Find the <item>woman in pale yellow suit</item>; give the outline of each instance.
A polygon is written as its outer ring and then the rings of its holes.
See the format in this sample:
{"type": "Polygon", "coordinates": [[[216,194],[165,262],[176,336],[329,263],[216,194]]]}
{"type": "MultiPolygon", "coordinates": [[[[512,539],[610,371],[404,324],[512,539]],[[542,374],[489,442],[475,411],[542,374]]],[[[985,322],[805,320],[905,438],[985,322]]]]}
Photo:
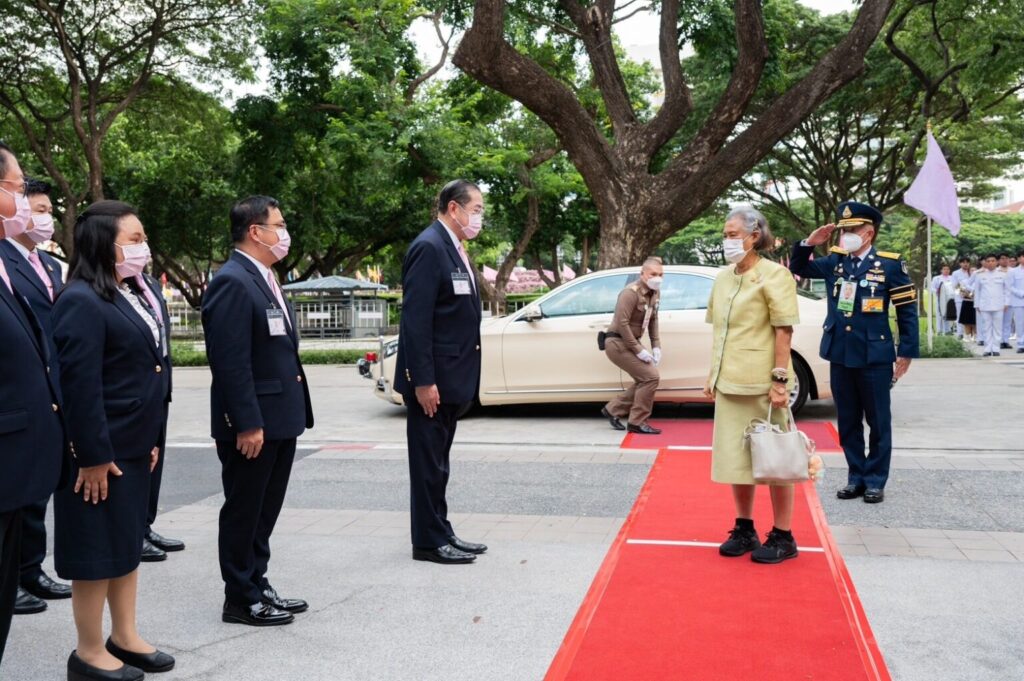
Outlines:
{"type": "Polygon", "coordinates": [[[790,355],[793,326],[799,322],[795,282],[788,269],[759,255],[775,242],[763,215],[752,208],[737,208],[728,215],[723,231],[725,256],[732,264],[719,273],[712,290],[705,320],[714,325],[712,363],[704,394],[716,400],[712,454],[712,481],[732,485],[737,518],[728,540],[719,547],[722,556],[737,557],[752,551],[752,561],[763,563],[778,563],[797,556],[797,548],[790,529],[794,492],[792,484],[770,486],[775,525],[761,545],[752,518],[755,489],[749,447],[743,434],[752,419],[765,418],[772,404],[772,422],[783,424],[787,419],[792,370],[790,355]]]}

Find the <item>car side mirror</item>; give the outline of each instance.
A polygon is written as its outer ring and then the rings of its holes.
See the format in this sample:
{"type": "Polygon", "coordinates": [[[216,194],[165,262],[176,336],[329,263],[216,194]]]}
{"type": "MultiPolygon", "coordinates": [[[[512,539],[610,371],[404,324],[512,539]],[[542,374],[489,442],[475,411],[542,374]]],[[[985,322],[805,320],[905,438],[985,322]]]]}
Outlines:
{"type": "Polygon", "coordinates": [[[528,322],[535,322],[540,320],[544,317],[543,312],[540,306],[526,308],[521,319],[528,322]]]}

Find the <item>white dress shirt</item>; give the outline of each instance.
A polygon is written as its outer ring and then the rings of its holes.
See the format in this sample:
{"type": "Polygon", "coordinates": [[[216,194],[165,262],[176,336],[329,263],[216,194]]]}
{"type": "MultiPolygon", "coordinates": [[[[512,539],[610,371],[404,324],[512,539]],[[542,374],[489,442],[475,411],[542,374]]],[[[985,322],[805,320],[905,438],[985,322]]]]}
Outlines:
{"type": "Polygon", "coordinates": [[[1009,304],[1010,296],[1010,290],[1007,273],[1001,271],[997,268],[991,271],[982,269],[975,273],[972,286],[974,293],[974,303],[976,310],[989,312],[1000,311],[1009,304]]]}

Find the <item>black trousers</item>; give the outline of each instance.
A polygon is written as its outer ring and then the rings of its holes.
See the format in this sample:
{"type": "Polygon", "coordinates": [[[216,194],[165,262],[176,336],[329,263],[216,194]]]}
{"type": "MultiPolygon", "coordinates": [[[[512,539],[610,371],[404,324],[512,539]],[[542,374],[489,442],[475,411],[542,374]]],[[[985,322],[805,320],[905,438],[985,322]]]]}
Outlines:
{"type": "Polygon", "coordinates": [[[20,545],[22,530],[22,510],[18,510],[0,513],[0,663],[2,660],[13,615],[19,581],[20,555],[20,545]]]}
{"type": "Polygon", "coordinates": [[[446,545],[454,531],[447,517],[446,489],[450,475],[450,451],[455,435],[458,415],[462,410],[463,405],[451,404],[441,404],[433,418],[427,417],[418,403],[413,399],[407,407],[407,437],[411,490],[411,535],[413,547],[431,549],[446,545]]]}
{"type": "Polygon", "coordinates": [[[836,406],[839,436],[849,468],[847,484],[864,486],[870,488],[884,488],[889,476],[892,446],[891,407],[891,383],[893,375],[893,364],[888,364],[857,368],[852,368],[833,363],[830,366],[831,385],[836,406]],[[865,453],[864,420],[870,428],[867,452],[865,453]]]}
{"type": "Polygon", "coordinates": [[[49,501],[48,497],[40,501],[29,505],[22,509],[22,535],[20,553],[20,582],[25,583],[30,582],[37,578],[42,572],[42,563],[46,556],[47,550],[47,534],[45,524],[46,509],[49,501]]]}
{"type": "Polygon", "coordinates": [[[168,405],[165,403],[164,427],[161,432],[157,446],[161,449],[157,464],[151,474],[150,482],[149,503],[147,514],[146,526],[148,530],[155,521],[158,509],[159,495],[166,452],[166,426],[168,418],[168,405]]]}
{"type": "Polygon", "coordinates": [[[235,605],[246,606],[258,603],[261,598],[261,591],[269,585],[266,575],[270,557],[270,538],[283,504],[296,449],[296,438],[265,442],[259,455],[253,459],[246,459],[237,449],[234,441],[216,441],[217,450],[222,466],[222,480],[225,498],[219,517],[218,551],[222,577],[225,583],[225,599],[235,605]]]}

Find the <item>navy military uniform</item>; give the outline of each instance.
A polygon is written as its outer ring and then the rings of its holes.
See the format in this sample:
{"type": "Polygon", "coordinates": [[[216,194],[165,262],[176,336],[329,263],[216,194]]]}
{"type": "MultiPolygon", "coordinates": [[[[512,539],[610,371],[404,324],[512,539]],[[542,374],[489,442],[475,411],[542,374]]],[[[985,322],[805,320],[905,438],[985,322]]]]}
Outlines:
{"type": "MultiPolygon", "coordinates": [[[[819,354],[830,363],[831,385],[837,409],[840,440],[849,466],[848,484],[860,488],[883,490],[888,477],[891,457],[891,421],[890,398],[894,363],[897,357],[914,358],[918,356],[919,331],[916,291],[904,263],[897,253],[878,251],[873,246],[859,258],[834,246],[827,257],[810,260],[814,247],[801,242],[793,247],[790,270],[799,277],[825,279],[828,308],[819,354]],[[899,342],[897,346],[889,322],[889,306],[896,307],[899,342]],[[866,457],[863,427],[864,419],[870,427],[869,451],[866,457]]],[[[841,229],[872,222],[876,229],[882,219],[881,212],[864,204],[845,202],[837,208],[838,225],[841,229]]]]}

